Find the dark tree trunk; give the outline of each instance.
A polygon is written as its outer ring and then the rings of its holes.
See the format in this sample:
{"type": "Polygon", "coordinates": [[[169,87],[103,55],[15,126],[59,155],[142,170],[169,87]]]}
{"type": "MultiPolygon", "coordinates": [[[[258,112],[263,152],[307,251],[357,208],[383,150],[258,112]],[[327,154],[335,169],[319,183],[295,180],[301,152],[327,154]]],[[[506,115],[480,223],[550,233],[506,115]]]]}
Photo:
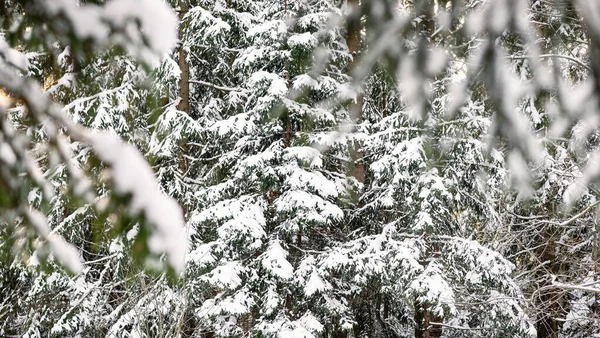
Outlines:
{"type": "MultiPolygon", "coordinates": [[[[186,54],[182,44],[179,49],[178,61],[181,72],[179,86],[180,84],[180,100],[177,109],[187,114],[191,113],[189,104],[190,98],[189,83],[190,79],[189,66],[186,59],[186,54]]],[[[198,327],[191,305],[187,304],[186,309],[182,316],[179,326],[179,330],[182,338],[193,337],[198,327]]],[[[178,155],[179,168],[182,174],[186,174],[188,170],[188,161],[186,156],[188,152],[186,141],[182,140],[180,145],[181,151],[178,155]]],[[[189,8],[188,0],[183,0],[179,2],[179,9],[178,14],[180,22],[178,37],[181,42],[183,40],[182,31],[182,21],[189,8]]],[[[201,337],[211,338],[213,333],[202,333],[201,337]]],[[[181,205],[182,210],[184,210],[184,215],[186,214],[184,206],[181,205]]]]}
{"type": "Polygon", "coordinates": [[[415,309],[415,338],[437,338],[441,337],[443,331],[441,326],[436,324],[430,324],[433,323],[440,323],[443,319],[434,315],[432,311],[425,305],[416,304],[415,309]]]}
{"type": "MultiPolygon", "coordinates": [[[[352,59],[349,63],[349,71],[351,75],[359,65],[360,61],[361,41],[361,19],[360,0],[348,0],[347,3],[350,8],[352,8],[352,12],[347,18],[347,33],[346,40],[352,59]]],[[[365,179],[364,154],[362,149],[362,145],[357,142],[353,145],[356,151],[353,171],[353,175],[359,182],[364,183],[365,179]]],[[[363,94],[359,93],[356,98],[356,102],[350,106],[350,111],[355,124],[360,124],[363,120],[363,94]]]]}
{"type": "MultiPolygon", "coordinates": [[[[179,67],[181,72],[179,84],[180,86],[180,100],[177,109],[189,115],[190,111],[190,93],[189,89],[190,79],[189,65],[186,59],[186,54],[182,44],[179,49],[178,60],[179,67]]],[[[180,146],[182,151],[179,155],[179,165],[180,171],[184,174],[188,171],[188,161],[186,156],[188,151],[186,141],[182,139],[180,146]]],[[[183,41],[182,30],[182,21],[189,8],[187,0],[179,2],[179,10],[178,12],[180,23],[178,35],[179,40],[183,41]]]]}
{"type": "MultiPolygon", "coordinates": [[[[179,67],[181,71],[180,82],[180,101],[178,105],[178,110],[182,111],[189,114],[190,110],[189,101],[189,66],[186,59],[186,54],[182,45],[179,49],[178,59],[179,67]]],[[[182,1],[180,4],[179,17],[181,23],[188,9],[186,1],[182,1]]],[[[180,28],[179,32],[179,36],[180,42],[182,39],[182,33],[180,28]]]]}
{"type": "MultiPolygon", "coordinates": [[[[556,308],[559,305],[560,291],[556,289],[550,289],[541,292],[539,298],[542,311],[540,311],[536,322],[537,338],[554,338],[558,336],[558,324],[555,318],[557,317],[556,308]]],[[[555,245],[552,231],[546,230],[544,233],[543,240],[547,241],[547,244],[541,248],[540,258],[540,262],[549,262],[548,268],[552,274],[556,274],[558,269],[558,264],[556,264],[555,249],[555,245]]],[[[540,289],[551,285],[552,282],[549,280],[549,276],[546,276],[545,280],[538,286],[540,289]]]]}

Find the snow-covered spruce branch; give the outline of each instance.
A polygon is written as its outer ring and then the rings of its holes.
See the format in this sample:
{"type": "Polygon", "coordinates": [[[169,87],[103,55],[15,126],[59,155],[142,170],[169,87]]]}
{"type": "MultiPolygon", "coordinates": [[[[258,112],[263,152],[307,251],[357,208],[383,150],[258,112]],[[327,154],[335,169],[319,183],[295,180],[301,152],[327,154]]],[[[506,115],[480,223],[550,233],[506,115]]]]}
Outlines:
{"type": "MultiPolygon", "coordinates": [[[[568,55],[558,54],[539,54],[541,55],[537,55],[537,57],[542,58],[553,58],[551,59],[558,58],[565,59],[573,62],[586,69],[586,70],[591,71],[591,67],[580,60],[574,57],[568,55]]],[[[513,60],[523,59],[528,60],[526,59],[530,59],[534,56],[526,55],[513,55],[509,56],[506,56],[506,58],[513,60]]]]}
{"type": "Polygon", "coordinates": [[[127,86],[127,84],[123,84],[119,86],[118,87],[106,90],[103,91],[87,97],[79,98],[78,98],[67,104],[61,109],[64,111],[68,111],[76,106],[91,100],[94,100],[99,98],[105,96],[118,92],[127,86]]]}
{"type": "Polygon", "coordinates": [[[570,224],[586,215],[592,208],[600,204],[600,200],[589,205],[579,212],[568,219],[564,221],[560,222],[553,221],[544,219],[549,217],[547,216],[524,216],[518,215],[513,213],[514,216],[521,219],[528,220],[533,224],[547,224],[556,226],[560,227],[564,227],[570,224]]]}
{"type": "Polygon", "coordinates": [[[197,84],[210,87],[218,90],[230,92],[231,91],[238,91],[242,90],[240,88],[228,87],[216,85],[212,83],[204,81],[198,80],[189,80],[189,83],[193,84],[197,84]]]}
{"type": "MultiPolygon", "coordinates": [[[[183,271],[186,239],[183,226],[184,222],[182,212],[177,202],[160,192],[153,171],[139,151],[133,146],[105,133],[92,131],[71,121],[63,112],[62,108],[41,92],[39,85],[35,81],[17,76],[8,70],[0,68],[0,87],[4,88],[13,95],[23,100],[30,112],[40,124],[44,125],[48,139],[55,148],[62,161],[67,167],[70,177],[75,181],[73,188],[76,195],[83,197],[91,202],[91,186],[87,177],[73,166],[71,157],[64,139],[60,134],[60,129],[64,128],[67,134],[74,140],[90,144],[98,157],[110,167],[112,175],[111,179],[116,192],[125,195],[131,195],[130,208],[133,212],[143,214],[151,225],[149,229],[151,235],[148,242],[150,250],[156,253],[166,252],[171,266],[178,272],[183,271]]],[[[35,227],[42,236],[51,231],[45,231],[46,225],[38,222],[35,227]]],[[[80,270],[80,263],[68,265],[76,271],[80,270]]]]}
{"type": "MultiPolygon", "coordinates": [[[[593,293],[600,293],[600,288],[593,288],[588,286],[559,283],[555,283],[547,287],[549,289],[553,288],[569,290],[578,290],[593,293]]],[[[600,283],[600,281],[597,282],[600,283]]]]}
{"type": "Polygon", "coordinates": [[[434,322],[430,322],[430,325],[436,325],[449,328],[460,330],[470,330],[474,331],[489,330],[489,328],[475,328],[460,326],[442,323],[434,322]]]}

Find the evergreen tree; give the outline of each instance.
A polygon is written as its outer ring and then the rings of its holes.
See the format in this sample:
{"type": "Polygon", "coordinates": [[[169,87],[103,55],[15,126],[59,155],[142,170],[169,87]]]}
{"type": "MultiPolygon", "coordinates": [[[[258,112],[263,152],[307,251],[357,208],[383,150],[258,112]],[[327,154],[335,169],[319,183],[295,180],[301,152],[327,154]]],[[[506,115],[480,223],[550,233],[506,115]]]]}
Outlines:
{"type": "MultiPolygon", "coordinates": [[[[131,252],[142,262],[148,258],[160,264],[160,254],[169,252],[168,266],[181,271],[184,250],[179,249],[184,240],[180,211],[176,204],[158,191],[152,171],[136,147],[117,141],[121,136],[143,151],[148,145],[152,116],[156,114],[157,104],[153,101],[155,88],[145,82],[148,65],[168,50],[175,23],[169,12],[163,15],[166,35],[143,37],[135,32],[119,37],[119,27],[124,29],[135,19],[149,33],[155,33],[145,10],[159,9],[154,2],[144,2],[126,18],[114,12],[118,5],[131,5],[126,2],[97,5],[78,5],[67,1],[62,3],[2,3],[3,12],[16,16],[17,24],[2,38],[3,74],[2,86],[14,99],[9,107],[2,107],[4,160],[8,163],[2,179],[12,190],[3,191],[3,210],[2,281],[2,298],[11,301],[3,304],[1,334],[31,336],[70,335],[103,336],[115,322],[122,322],[133,309],[142,310],[146,317],[138,313],[134,321],[146,325],[156,318],[156,313],[146,306],[156,301],[155,295],[164,294],[165,277],[148,277],[132,259],[131,252]],[[130,50],[142,63],[113,48],[104,53],[91,53],[90,49],[109,47],[115,43],[130,50]],[[4,38],[12,43],[29,48],[29,53],[23,55],[7,45],[4,38]],[[149,293],[145,303],[135,295],[143,292],[149,293]],[[110,33],[102,25],[112,25],[117,31],[110,33]],[[14,180],[27,167],[25,179],[14,180]],[[83,27],[80,20],[87,20],[89,27],[83,27]],[[104,130],[101,134],[89,129],[104,130]]],[[[3,19],[3,26],[15,25],[11,15],[3,19]]],[[[161,307],[162,315],[172,314],[169,307],[161,307]]]]}
{"type": "Polygon", "coordinates": [[[344,110],[332,113],[326,110],[323,101],[336,99],[340,83],[346,79],[336,64],[345,62],[345,53],[339,50],[340,40],[339,30],[328,27],[329,17],[338,10],[326,1],[290,1],[283,3],[264,2],[214,3],[192,7],[186,16],[189,21],[189,55],[208,55],[207,59],[189,60],[192,77],[216,78],[218,83],[192,80],[192,96],[205,103],[199,121],[204,127],[200,143],[205,146],[198,155],[200,188],[196,193],[200,209],[191,216],[191,238],[194,248],[190,254],[190,270],[187,279],[193,279],[190,292],[201,332],[213,332],[218,336],[234,336],[261,332],[267,335],[305,334],[312,335],[322,332],[328,319],[329,310],[324,302],[305,299],[325,289],[322,278],[327,276],[315,266],[314,254],[330,244],[344,213],[338,205],[346,194],[346,179],[315,146],[328,129],[334,130],[338,117],[345,117],[344,110]],[[226,55],[226,60],[218,59],[216,68],[209,62],[215,55],[226,55]],[[319,57],[329,59],[331,66],[321,70],[319,57]],[[321,55],[312,53],[318,48],[321,55]]]}
{"type": "Polygon", "coordinates": [[[599,6],[592,1],[469,1],[193,0],[171,1],[141,0],[18,2],[4,0],[0,44],[0,165],[0,335],[122,337],[586,337],[598,334],[598,246],[596,218],[598,76],[599,6]],[[179,43],[174,51],[175,16],[179,15],[179,43]]]}

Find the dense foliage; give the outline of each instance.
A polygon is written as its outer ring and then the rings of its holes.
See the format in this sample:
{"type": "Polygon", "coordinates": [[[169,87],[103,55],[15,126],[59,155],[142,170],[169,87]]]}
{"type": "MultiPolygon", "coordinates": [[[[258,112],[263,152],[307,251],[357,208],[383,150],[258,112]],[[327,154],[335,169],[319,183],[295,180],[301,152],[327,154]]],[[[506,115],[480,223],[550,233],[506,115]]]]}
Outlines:
{"type": "Polygon", "coordinates": [[[46,337],[592,337],[600,335],[597,220],[598,139],[600,92],[600,6],[591,0],[437,0],[413,0],[206,0],[1,1],[0,66],[0,336],[46,337]]]}

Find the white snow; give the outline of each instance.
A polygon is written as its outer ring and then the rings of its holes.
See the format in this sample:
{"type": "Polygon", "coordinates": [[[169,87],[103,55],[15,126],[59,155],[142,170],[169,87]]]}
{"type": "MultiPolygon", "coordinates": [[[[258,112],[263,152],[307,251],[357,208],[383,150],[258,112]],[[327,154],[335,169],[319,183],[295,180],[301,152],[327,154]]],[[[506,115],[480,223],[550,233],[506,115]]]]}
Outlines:
{"type": "Polygon", "coordinates": [[[278,211],[285,212],[295,212],[297,218],[306,221],[312,221],[320,223],[325,223],[329,221],[341,219],[343,216],[343,211],[336,205],[316,195],[314,195],[302,190],[293,190],[286,192],[275,201],[275,206],[278,211]]]}
{"type": "Polygon", "coordinates": [[[398,89],[408,104],[407,110],[407,114],[411,119],[416,120],[427,119],[427,111],[424,110],[424,106],[422,103],[428,101],[432,87],[430,82],[418,68],[416,57],[410,55],[401,63],[397,86],[398,89]]]}
{"type": "Polygon", "coordinates": [[[15,165],[16,161],[16,156],[10,146],[6,143],[2,142],[1,144],[0,142],[0,160],[1,160],[5,163],[11,166],[15,165]]]}
{"type": "Polygon", "coordinates": [[[340,85],[338,89],[338,97],[341,101],[348,100],[352,100],[356,102],[356,99],[358,95],[359,91],[353,84],[349,83],[345,83],[341,85],[340,85]]]}
{"type": "Polygon", "coordinates": [[[504,161],[504,157],[502,153],[501,152],[494,148],[493,147],[490,151],[490,156],[495,160],[500,163],[503,163],[504,161]]]}
{"type": "Polygon", "coordinates": [[[74,246],[67,242],[60,236],[56,234],[50,234],[47,239],[49,245],[53,254],[60,262],[66,266],[75,273],[80,273],[83,269],[80,257],[79,252],[74,246]]]}
{"type": "Polygon", "coordinates": [[[327,12],[309,13],[303,15],[298,18],[296,24],[303,29],[308,30],[313,27],[319,27],[327,23],[327,19],[331,19],[331,16],[339,14],[337,12],[337,8],[333,7],[334,8],[330,8],[331,12],[327,12]]]}
{"type": "Polygon", "coordinates": [[[212,244],[208,243],[205,243],[200,245],[195,249],[191,251],[187,257],[187,261],[192,261],[199,265],[199,266],[203,266],[214,263],[216,260],[212,252],[212,244]]]}
{"type": "Polygon", "coordinates": [[[507,163],[509,170],[511,178],[515,186],[518,190],[521,197],[528,197],[533,195],[533,191],[530,185],[531,178],[530,177],[529,169],[526,162],[521,153],[517,150],[513,150],[508,153],[507,159],[507,163]]]}
{"type": "Polygon", "coordinates": [[[569,206],[581,198],[583,194],[587,191],[588,185],[596,180],[600,177],[600,151],[596,149],[593,153],[588,156],[587,162],[580,177],[574,182],[568,186],[563,195],[563,199],[569,206]]]}
{"type": "Polygon", "coordinates": [[[248,36],[258,40],[259,41],[264,41],[265,44],[279,39],[284,36],[287,32],[287,26],[284,21],[280,20],[272,20],[255,26],[251,28],[248,32],[248,36]]]}
{"type": "Polygon", "coordinates": [[[324,328],[324,327],[315,316],[314,317],[310,311],[309,311],[306,313],[299,319],[297,321],[301,326],[312,332],[321,332],[324,328]]]}
{"type": "Polygon", "coordinates": [[[120,238],[115,238],[111,243],[109,247],[109,252],[112,253],[121,253],[123,250],[123,246],[122,239],[120,238]]]}
{"type": "Polygon", "coordinates": [[[58,0],[54,1],[48,1],[44,2],[46,9],[49,13],[54,15],[63,14],[70,22],[73,25],[74,33],[83,39],[90,38],[97,40],[101,40],[106,39],[109,32],[109,27],[102,22],[102,8],[96,5],[91,4],[91,5],[80,6],[75,0],[58,0]]]}
{"type": "Polygon", "coordinates": [[[348,256],[347,250],[340,248],[334,248],[327,253],[322,259],[321,265],[325,268],[330,269],[339,269],[342,267],[349,265],[353,262],[352,258],[348,256]]]}
{"type": "Polygon", "coordinates": [[[294,47],[301,47],[305,49],[310,49],[314,48],[317,44],[318,42],[316,38],[309,32],[305,32],[305,33],[291,35],[288,39],[288,45],[293,48],[294,47]]]}
{"type": "Polygon", "coordinates": [[[80,273],[83,269],[79,253],[75,247],[66,241],[60,236],[51,232],[46,222],[45,216],[35,209],[29,209],[27,212],[27,216],[30,223],[36,230],[39,235],[46,240],[52,253],[57,259],[74,273],[80,273]]]}
{"type": "Polygon", "coordinates": [[[212,299],[207,299],[197,311],[200,316],[211,316],[220,315],[224,313],[229,314],[241,314],[246,313],[253,304],[254,303],[250,295],[246,292],[240,291],[231,296],[223,297],[221,299],[222,294],[212,299]]]}
{"type": "Polygon", "coordinates": [[[444,278],[437,263],[431,261],[426,268],[410,285],[409,290],[416,295],[417,299],[421,302],[431,304],[433,305],[432,311],[441,317],[444,313],[444,309],[443,306],[447,306],[452,314],[457,312],[454,306],[455,300],[454,292],[448,283],[444,278]]]}
{"type": "Polygon", "coordinates": [[[268,289],[264,299],[265,314],[268,315],[272,314],[278,307],[281,303],[282,301],[278,294],[274,285],[271,285],[268,289]]]}
{"type": "Polygon", "coordinates": [[[251,119],[250,114],[246,113],[242,113],[235,116],[230,117],[226,119],[215,122],[210,128],[210,130],[216,132],[220,136],[225,136],[229,134],[237,135],[241,135],[245,134],[250,133],[257,129],[256,124],[251,119]]]}
{"type": "Polygon", "coordinates": [[[295,158],[308,163],[310,167],[321,168],[323,163],[322,158],[320,151],[312,147],[300,146],[293,146],[285,149],[284,160],[289,160],[295,158]]]}
{"type": "Polygon", "coordinates": [[[202,36],[203,38],[208,37],[213,37],[226,34],[230,31],[231,27],[227,22],[218,17],[216,17],[209,11],[199,6],[195,6],[188,11],[183,20],[187,22],[192,26],[188,29],[195,32],[204,30],[205,35],[202,36]]]}
{"type": "Polygon", "coordinates": [[[310,172],[298,167],[294,167],[290,168],[286,168],[285,173],[286,175],[285,184],[294,190],[301,190],[305,189],[317,193],[324,198],[337,197],[339,194],[338,187],[335,183],[327,179],[321,172],[310,172]]]}
{"type": "Polygon", "coordinates": [[[489,21],[487,22],[490,30],[498,34],[507,29],[508,24],[511,18],[510,10],[513,6],[513,3],[507,3],[506,0],[496,0],[488,11],[486,17],[489,21]]]}
{"type": "Polygon", "coordinates": [[[27,72],[29,64],[27,57],[22,53],[10,47],[6,41],[3,36],[0,35],[0,58],[4,60],[6,63],[10,64],[23,72],[27,72]]]}
{"type": "Polygon", "coordinates": [[[208,281],[212,284],[231,289],[235,289],[243,283],[240,276],[245,269],[239,262],[233,261],[219,266],[206,275],[202,276],[201,280],[202,279],[208,281]]]}
{"type": "Polygon", "coordinates": [[[286,316],[278,316],[274,322],[260,324],[259,327],[262,331],[268,334],[280,338],[316,338],[316,334],[322,331],[324,327],[313,314],[308,311],[302,317],[294,321],[290,321],[286,316]]]}
{"type": "Polygon", "coordinates": [[[300,90],[305,88],[314,89],[318,89],[319,85],[318,81],[309,75],[307,74],[301,74],[296,77],[293,81],[292,88],[300,90]]]}
{"type": "Polygon", "coordinates": [[[104,8],[104,17],[118,26],[124,26],[131,25],[135,20],[141,26],[133,28],[142,31],[150,46],[149,47],[161,58],[168,53],[175,46],[177,35],[177,20],[172,8],[162,1],[156,0],[114,0],[107,2],[104,8]]]}
{"type": "Polygon", "coordinates": [[[134,146],[127,144],[107,133],[98,133],[91,135],[92,145],[98,157],[110,167],[111,178],[117,192],[124,195],[131,195],[130,207],[133,212],[143,214],[153,227],[148,243],[150,250],[156,253],[167,253],[169,263],[176,271],[181,272],[184,268],[184,258],[187,245],[184,229],[184,222],[181,208],[176,201],[160,192],[154,173],[142,155],[134,146]]]}
{"type": "Polygon", "coordinates": [[[288,254],[281,246],[279,240],[273,240],[270,244],[268,249],[262,256],[262,260],[261,260],[263,267],[269,271],[276,276],[285,280],[293,278],[293,269],[292,265],[288,262],[286,258],[288,254]]]}
{"type": "Polygon", "coordinates": [[[444,68],[447,64],[448,60],[446,53],[442,49],[438,48],[433,48],[429,53],[428,57],[427,68],[427,73],[432,76],[440,73],[444,68]]]}
{"type": "Polygon", "coordinates": [[[134,56],[150,64],[154,64],[161,59],[175,46],[177,39],[177,18],[171,7],[159,0],[110,0],[103,7],[92,4],[81,5],[75,0],[56,0],[41,2],[49,14],[56,15],[63,14],[72,25],[75,33],[81,39],[91,38],[102,46],[111,40],[116,43],[125,45],[134,56]],[[110,33],[115,27],[117,32],[121,33],[110,33]],[[143,48],[146,41],[148,45],[147,48],[143,48]]]}
{"type": "Polygon", "coordinates": [[[313,270],[304,288],[304,292],[306,296],[310,296],[317,292],[324,291],[327,287],[323,280],[319,275],[317,271],[313,270]]]}
{"type": "Polygon", "coordinates": [[[254,249],[262,245],[262,239],[267,236],[264,229],[266,222],[262,207],[251,200],[235,199],[221,201],[215,205],[205,209],[200,212],[193,215],[190,222],[198,224],[209,221],[224,221],[222,225],[218,227],[217,231],[221,240],[227,241],[242,237],[248,237],[254,241],[248,245],[254,249]]]}
{"type": "Polygon", "coordinates": [[[248,87],[251,88],[260,88],[262,83],[269,83],[268,91],[269,95],[277,97],[278,96],[284,96],[287,92],[288,88],[285,79],[275,74],[264,71],[260,71],[253,73],[248,81],[248,87]]]}
{"type": "Polygon", "coordinates": [[[416,217],[416,221],[414,226],[413,227],[414,229],[422,231],[434,227],[434,223],[432,218],[429,212],[425,211],[419,211],[416,217]]]}

